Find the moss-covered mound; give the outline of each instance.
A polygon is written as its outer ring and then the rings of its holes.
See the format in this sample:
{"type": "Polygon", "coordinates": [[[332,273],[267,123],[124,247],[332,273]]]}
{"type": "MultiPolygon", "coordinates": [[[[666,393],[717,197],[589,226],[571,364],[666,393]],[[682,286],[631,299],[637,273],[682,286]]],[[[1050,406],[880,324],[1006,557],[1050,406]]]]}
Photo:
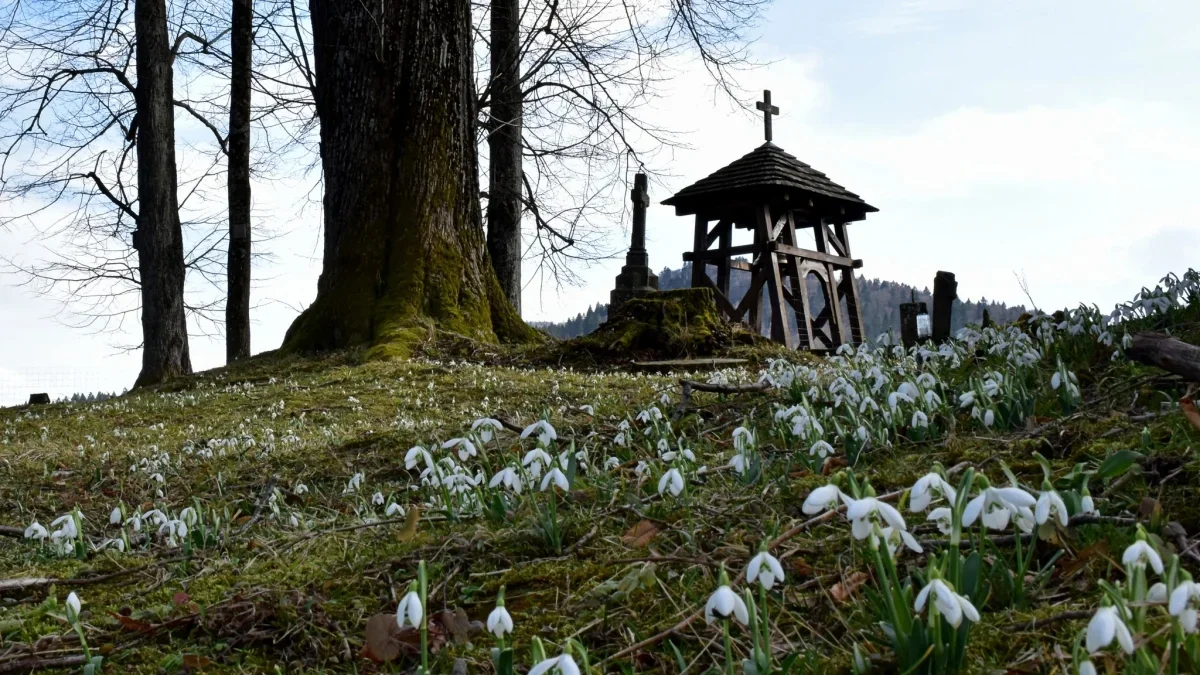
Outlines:
{"type": "Polygon", "coordinates": [[[605,323],[592,333],[563,343],[562,350],[568,355],[588,354],[594,357],[650,357],[679,358],[726,353],[737,347],[760,345],[770,342],[741,325],[728,322],[720,315],[711,290],[706,288],[689,288],[660,292],[629,300],[614,309],[605,323]]]}

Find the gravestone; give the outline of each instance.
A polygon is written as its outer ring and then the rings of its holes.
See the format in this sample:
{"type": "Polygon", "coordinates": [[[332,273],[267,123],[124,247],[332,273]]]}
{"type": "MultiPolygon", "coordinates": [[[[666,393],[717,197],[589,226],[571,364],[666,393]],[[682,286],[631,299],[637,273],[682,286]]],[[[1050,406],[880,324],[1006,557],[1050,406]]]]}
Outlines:
{"type": "Polygon", "coordinates": [[[930,334],[926,302],[901,303],[900,307],[901,339],[905,349],[929,338],[930,334]],[[927,324],[922,327],[922,323],[927,324]]]}
{"type": "Polygon", "coordinates": [[[939,344],[948,340],[951,332],[951,316],[954,299],[957,299],[957,284],[954,273],[938,271],[935,276],[933,294],[933,340],[939,344]]]}
{"type": "Polygon", "coordinates": [[[615,308],[631,298],[646,295],[658,291],[658,278],[652,272],[648,264],[648,254],[645,247],[645,230],[646,210],[649,204],[647,178],[645,174],[639,172],[635,177],[635,183],[631,195],[633,206],[633,214],[631,246],[627,254],[626,261],[615,281],[615,286],[611,293],[609,310],[610,316],[615,308]]]}

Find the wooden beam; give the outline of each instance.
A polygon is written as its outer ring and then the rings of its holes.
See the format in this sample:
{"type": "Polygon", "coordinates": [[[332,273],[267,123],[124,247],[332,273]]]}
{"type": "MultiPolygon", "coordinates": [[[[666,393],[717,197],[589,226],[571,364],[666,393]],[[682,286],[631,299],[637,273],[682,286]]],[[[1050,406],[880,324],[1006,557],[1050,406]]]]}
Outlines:
{"type": "MultiPolygon", "coordinates": [[[[783,284],[779,268],[777,253],[773,250],[769,250],[760,264],[764,268],[768,292],[768,297],[771,308],[771,331],[772,339],[792,349],[795,345],[792,329],[786,313],[786,303],[783,293],[783,284]]],[[[759,211],[758,227],[763,237],[770,237],[773,226],[769,206],[763,204],[759,211]]]]}
{"type": "MultiPolygon", "coordinates": [[[[763,247],[756,244],[747,244],[749,245],[732,246],[728,248],[722,248],[707,250],[701,249],[700,257],[706,260],[714,259],[722,257],[731,257],[746,254],[758,255],[762,252],[763,247]]],[[[695,252],[689,252],[684,254],[684,261],[695,261],[697,257],[695,252]]]]}
{"type": "Polygon", "coordinates": [[[769,245],[779,252],[784,254],[803,258],[840,267],[847,267],[855,269],[863,267],[862,259],[854,259],[822,252],[799,248],[792,245],[777,242],[769,245]]]}
{"type": "MultiPolygon", "coordinates": [[[[720,293],[727,297],[730,289],[730,270],[734,263],[729,255],[725,255],[718,263],[718,279],[717,286],[720,293]]],[[[725,224],[720,233],[720,249],[726,251],[732,247],[733,224],[727,221],[721,221],[725,224]]],[[[746,265],[747,270],[750,267],[746,265]]]]}
{"type": "MultiPolygon", "coordinates": [[[[753,274],[749,288],[743,297],[735,311],[735,320],[739,320],[748,310],[752,310],[754,305],[760,300],[760,293],[765,277],[761,269],[753,274]]],[[[756,332],[762,328],[760,323],[756,328],[756,332]]]]}
{"type": "MultiPolygon", "coordinates": [[[[861,344],[870,338],[865,333],[865,325],[862,314],[862,307],[853,268],[843,269],[843,283],[849,287],[844,290],[850,315],[848,318],[850,322],[851,339],[857,344],[861,344]]],[[[848,229],[844,223],[837,223],[835,227],[835,231],[843,246],[843,254],[848,257],[852,256],[848,234],[848,229]]]]}
{"type": "Polygon", "coordinates": [[[705,248],[711,248],[712,244],[726,231],[731,231],[732,229],[731,221],[724,219],[718,221],[716,225],[708,232],[707,241],[705,248]]]}
{"type": "MultiPolygon", "coordinates": [[[[708,247],[707,239],[708,231],[706,218],[697,214],[694,231],[694,254],[692,270],[691,287],[699,287],[703,284],[701,277],[707,277],[705,251],[708,247]]],[[[688,259],[685,253],[684,260],[688,259]]]]}
{"type": "Polygon", "coordinates": [[[736,260],[728,260],[728,264],[729,268],[748,272],[753,272],[754,268],[752,264],[744,261],[736,260]]]}
{"type": "MultiPolygon", "coordinates": [[[[797,348],[810,349],[812,345],[812,319],[806,277],[801,271],[800,259],[794,256],[785,255],[785,267],[791,275],[792,295],[792,305],[797,317],[797,348]]],[[[794,247],[797,242],[795,220],[793,211],[788,211],[786,215],[787,220],[783,234],[786,241],[780,242],[794,247]]]]}

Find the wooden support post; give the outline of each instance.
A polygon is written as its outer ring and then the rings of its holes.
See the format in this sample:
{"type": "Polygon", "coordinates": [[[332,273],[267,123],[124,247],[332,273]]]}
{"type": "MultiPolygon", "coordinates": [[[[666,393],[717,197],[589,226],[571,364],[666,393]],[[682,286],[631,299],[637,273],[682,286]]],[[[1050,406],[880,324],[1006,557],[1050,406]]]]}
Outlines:
{"type": "MultiPolygon", "coordinates": [[[[847,301],[848,317],[851,340],[856,344],[860,344],[866,341],[860,298],[854,273],[853,267],[842,269],[844,289],[842,289],[847,301]]],[[[846,223],[837,223],[835,227],[835,233],[840,240],[843,257],[852,258],[846,223]]]]}
{"type": "Polygon", "coordinates": [[[718,276],[717,285],[719,292],[728,298],[730,287],[730,275],[731,263],[730,256],[727,252],[732,246],[733,223],[729,221],[722,221],[722,226],[719,238],[719,248],[724,253],[718,264],[718,276]]]}
{"type": "MultiPolygon", "coordinates": [[[[778,261],[778,254],[773,250],[768,250],[764,255],[763,262],[766,275],[766,280],[771,311],[771,336],[773,340],[790,348],[794,346],[793,333],[786,312],[786,302],[783,295],[783,286],[778,261]]],[[[768,205],[762,205],[759,210],[759,217],[757,225],[764,239],[768,241],[773,241],[773,223],[768,205]]]]}
{"type": "Polygon", "coordinates": [[[696,288],[704,286],[701,276],[706,276],[707,261],[703,254],[708,248],[708,238],[707,219],[697,213],[695,224],[694,241],[694,254],[692,264],[691,287],[696,288]]]}
{"type": "Polygon", "coordinates": [[[940,271],[935,275],[933,301],[932,330],[933,340],[939,344],[949,339],[951,330],[951,316],[953,303],[957,296],[957,284],[954,273],[940,271]]]}
{"type": "MultiPolygon", "coordinates": [[[[796,316],[797,324],[797,347],[803,349],[811,349],[812,337],[811,314],[806,279],[801,270],[799,257],[787,255],[784,260],[791,279],[792,299],[792,306],[796,316]]],[[[788,244],[798,246],[794,214],[790,209],[786,215],[787,219],[784,232],[788,244]]]]}
{"type": "MultiPolygon", "coordinates": [[[[748,322],[754,332],[762,335],[761,294],[761,285],[750,284],[753,293],[748,310],[748,322]]],[[[759,278],[760,284],[765,280],[765,264],[767,252],[763,250],[765,243],[762,237],[761,228],[754,227],[753,243],[757,256],[753,261],[754,275],[759,278]]]]}
{"type": "MultiPolygon", "coordinates": [[[[829,316],[829,330],[834,348],[841,345],[845,338],[845,324],[842,317],[840,298],[835,280],[834,268],[832,264],[825,263],[826,274],[825,278],[826,296],[826,306],[825,311],[829,316]]],[[[827,241],[828,227],[823,218],[814,225],[815,242],[819,253],[831,254],[827,241]]]]}

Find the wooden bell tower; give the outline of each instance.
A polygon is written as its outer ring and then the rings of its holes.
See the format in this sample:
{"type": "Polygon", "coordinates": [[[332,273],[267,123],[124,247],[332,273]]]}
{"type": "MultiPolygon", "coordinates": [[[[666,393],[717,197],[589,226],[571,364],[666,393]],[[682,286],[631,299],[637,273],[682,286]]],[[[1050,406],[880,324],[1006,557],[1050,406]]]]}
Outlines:
{"type": "Polygon", "coordinates": [[[863,325],[854,270],[862,267],[862,261],[852,258],[847,225],[878,209],[772,143],[771,118],[778,113],[767,90],[757,108],[763,111],[766,142],[748,154],[662,202],[675,207],[676,215],[695,215],[693,248],[683,259],[692,262],[692,287],[712,287],[722,313],[731,321],[745,321],[755,330],[762,331],[762,291],[766,287],[771,339],[789,347],[820,351],[833,350],[842,344],[863,342],[863,325]],[[732,269],[750,273],[749,289],[735,306],[730,296],[732,269]],[[733,246],[734,230],[749,230],[754,243],[733,246]],[[802,248],[799,236],[811,227],[815,250],[802,248]],[[716,280],[709,274],[708,267],[715,266],[716,280]],[[817,290],[817,298],[810,297],[810,290],[817,290]]]}

